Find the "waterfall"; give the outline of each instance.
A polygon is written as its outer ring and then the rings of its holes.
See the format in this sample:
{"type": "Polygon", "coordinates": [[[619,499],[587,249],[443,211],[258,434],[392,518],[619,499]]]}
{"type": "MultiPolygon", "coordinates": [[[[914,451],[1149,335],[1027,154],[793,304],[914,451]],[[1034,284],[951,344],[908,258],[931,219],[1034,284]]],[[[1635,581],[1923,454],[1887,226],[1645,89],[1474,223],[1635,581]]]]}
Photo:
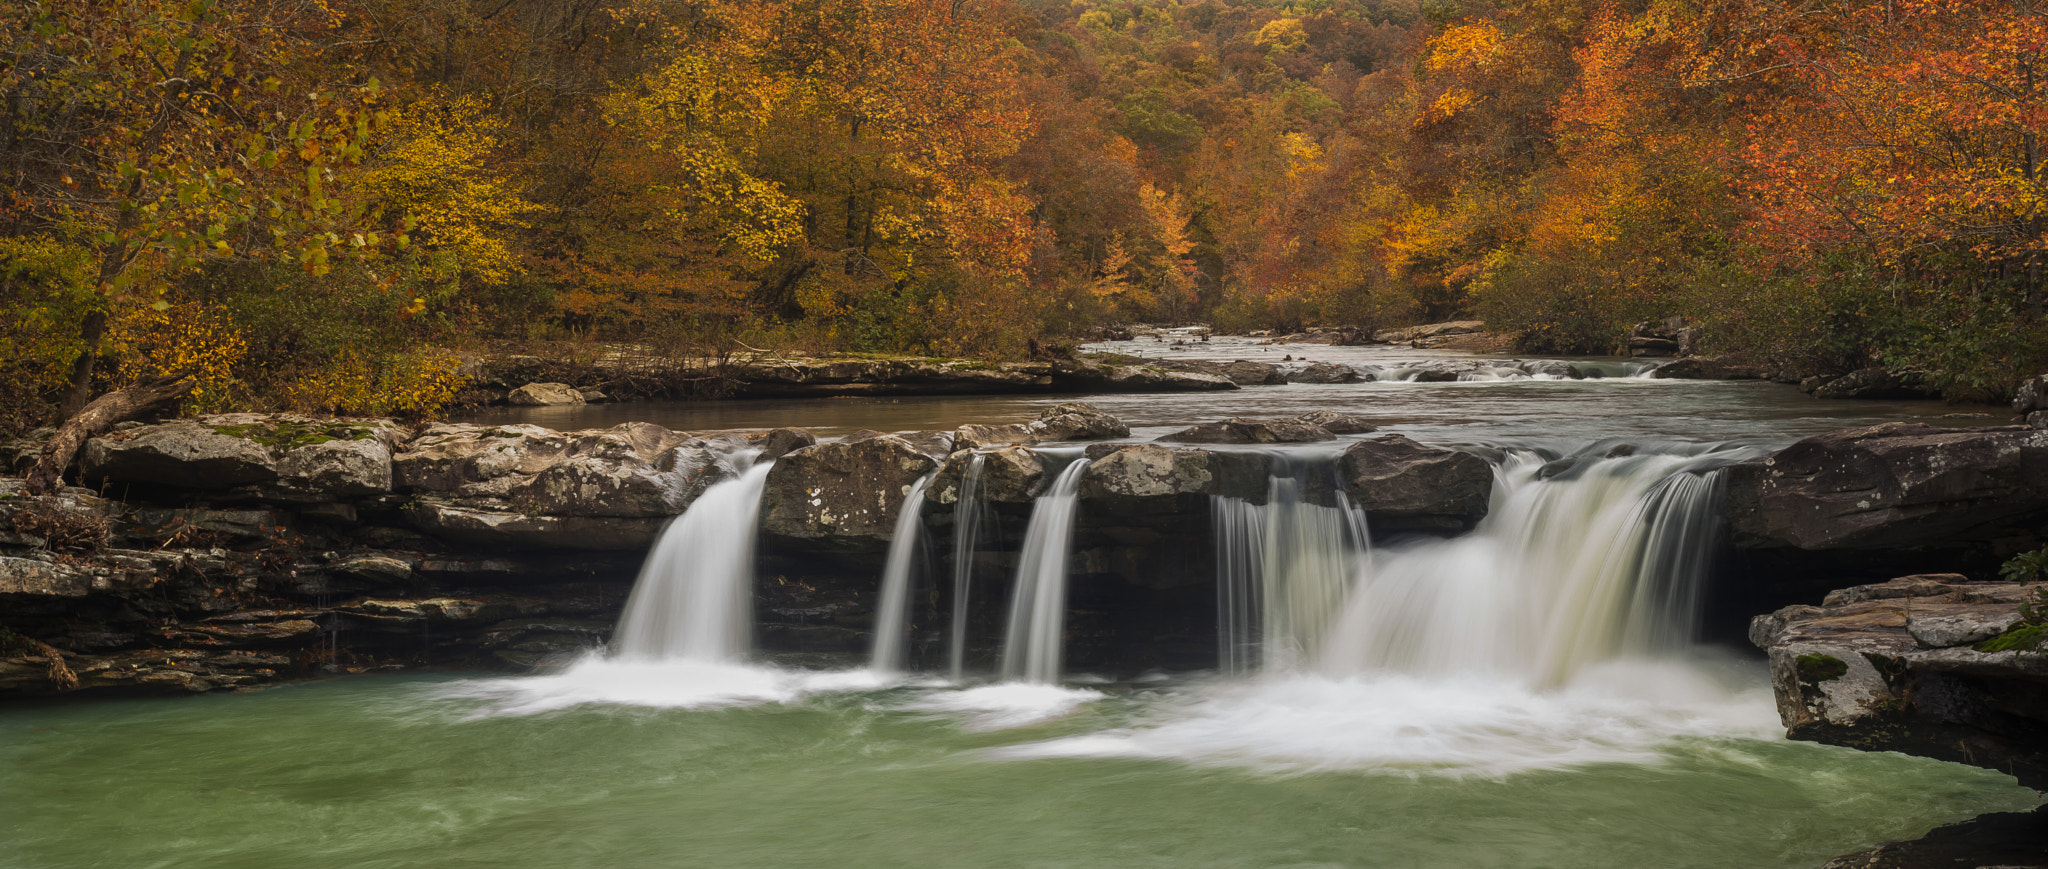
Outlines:
{"type": "Polygon", "coordinates": [[[882,579],[879,603],[877,607],[870,669],[879,674],[895,673],[904,670],[907,660],[910,593],[916,557],[922,550],[922,513],[926,491],[932,479],[930,474],[913,483],[907,494],[894,527],[882,579]]]}
{"type": "Polygon", "coordinates": [[[759,505],[772,462],[747,467],[745,458],[735,461],[745,469],[739,476],[713,484],[681,515],[667,524],[643,565],[621,617],[612,646],[614,657],[644,661],[672,660],[731,662],[739,660],[750,648],[755,538],[759,505]]]}
{"type": "Polygon", "coordinates": [[[1601,456],[1590,450],[1555,460],[1535,450],[1511,449],[1500,455],[1490,513],[1472,532],[1458,538],[1409,542],[1377,550],[1314,663],[1327,674],[1390,671],[1432,676],[1480,673],[1511,675],[1534,685],[1555,685],[1589,664],[1627,655],[1650,653],[1689,642],[1716,527],[1720,466],[1761,454],[1757,449],[1667,445],[1655,454],[1601,456]]]}
{"type": "Polygon", "coordinates": [[[1237,498],[1211,498],[1216,547],[1218,590],[1219,668],[1228,673],[1290,668],[1311,657],[1348,594],[1370,545],[1363,513],[1352,506],[1335,479],[1334,464],[1326,461],[1302,467],[1276,450],[1265,504],[1254,504],[1237,498]],[[1336,506],[1320,506],[1307,500],[1304,477],[1309,470],[1328,475],[1336,506]]]}
{"type": "Polygon", "coordinates": [[[963,679],[967,636],[967,626],[974,558],[985,513],[981,481],[986,459],[983,454],[975,453],[970,458],[962,478],[953,516],[953,573],[954,587],[949,652],[949,671],[951,679],[956,682],[963,679]]]}
{"type": "Polygon", "coordinates": [[[1048,492],[1036,502],[1028,525],[1015,582],[1001,670],[1006,679],[1048,684],[1057,682],[1060,674],[1069,551],[1080,483],[1089,460],[1079,458],[1062,471],[1048,492]]]}

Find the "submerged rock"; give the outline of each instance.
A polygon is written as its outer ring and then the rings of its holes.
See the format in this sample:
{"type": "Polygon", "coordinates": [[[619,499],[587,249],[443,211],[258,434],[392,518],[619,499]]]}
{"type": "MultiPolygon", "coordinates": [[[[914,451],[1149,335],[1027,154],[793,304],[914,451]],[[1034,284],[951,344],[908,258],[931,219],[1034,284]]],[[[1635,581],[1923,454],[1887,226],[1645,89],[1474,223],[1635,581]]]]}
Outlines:
{"type": "Polygon", "coordinates": [[[1771,456],[1730,466],[1725,474],[1728,491],[1722,507],[1736,546],[1749,548],[1785,547],[1814,550],[1950,547],[2017,534],[2032,536],[2048,515],[2048,433],[2026,427],[1951,429],[1904,423],[1827,433],[1803,440],[1771,456]]]}
{"type": "Polygon", "coordinates": [[[1365,417],[1328,410],[1320,410],[1304,414],[1296,419],[1319,426],[1335,435],[1369,433],[1379,430],[1377,426],[1373,424],[1365,417]]]}
{"type": "Polygon", "coordinates": [[[1492,467],[1481,457],[1451,449],[1424,445],[1400,435],[1387,435],[1359,442],[1346,449],[1340,461],[1340,473],[1354,503],[1365,510],[1374,531],[1452,533],[1468,531],[1487,514],[1493,481],[1492,467]]]}
{"type": "Polygon", "coordinates": [[[1301,418],[1279,419],[1258,419],[1232,418],[1220,422],[1206,423],[1160,437],[1159,440],[1168,442],[1222,444],[1265,444],[1313,442],[1333,439],[1335,435],[1324,427],[1301,418]]]}
{"type": "Polygon", "coordinates": [[[1369,379],[1350,366],[1323,362],[1314,362],[1302,368],[1288,372],[1284,375],[1286,382],[1313,384],[1340,384],[1357,383],[1369,379]]]}
{"type": "Polygon", "coordinates": [[[1779,714],[1791,738],[1875,750],[1892,750],[1992,768],[2014,774],[2023,784],[2040,789],[2048,782],[2048,654],[2020,649],[1994,650],[1997,638],[2023,624],[2021,609],[2043,587],[2005,583],[1972,583],[1957,574],[1906,577],[1832,594],[1822,606],[1792,606],[1753,620],[1750,640],[1768,652],[1779,714]]]}

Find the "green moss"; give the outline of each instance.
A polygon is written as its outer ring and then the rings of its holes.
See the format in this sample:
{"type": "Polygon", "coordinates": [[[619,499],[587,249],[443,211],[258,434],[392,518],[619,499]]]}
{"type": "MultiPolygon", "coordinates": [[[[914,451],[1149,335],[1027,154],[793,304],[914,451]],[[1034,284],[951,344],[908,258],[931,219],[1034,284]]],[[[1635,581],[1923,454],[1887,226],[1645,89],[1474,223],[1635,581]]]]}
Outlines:
{"type": "Polygon", "coordinates": [[[1796,660],[1796,669],[1801,682],[1815,685],[1838,678],[1846,674],[1848,670],[1846,663],[1834,656],[1822,654],[1807,654],[1798,656],[1796,660]]]}
{"type": "Polygon", "coordinates": [[[375,438],[375,431],[369,426],[337,422],[306,422],[272,419],[263,422],[213,427],[217,433],[248,440],[268,447],[274,454],[281,456],[299,447],[339,440],[362,440],[375,438]]]}
{"type": "Polygon", "coordinates": [[[2009,628],[1997,636],[1976,644],[1973,648],[1980,652],[2000,652],[2011,651],[2028,652],[2041,650],[2044,640],[2048,640],[2048,625],[2020,623],[2009,628]]]}

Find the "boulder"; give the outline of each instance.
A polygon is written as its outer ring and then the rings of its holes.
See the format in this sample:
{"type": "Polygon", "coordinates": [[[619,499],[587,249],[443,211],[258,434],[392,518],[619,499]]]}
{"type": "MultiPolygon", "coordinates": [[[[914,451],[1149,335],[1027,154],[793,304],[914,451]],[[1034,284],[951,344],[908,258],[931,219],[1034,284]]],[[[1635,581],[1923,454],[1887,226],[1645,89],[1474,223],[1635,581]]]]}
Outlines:
{"type": "Polygon", "coordinates": [[[1329,440],[1335,437],[1333,433],[1320,425],[1297,418],[1287,419],[1256,419],[1232,418],[1219,422],[1202,424],[1160,437],[1160,441],[1186,443],[1231,444],[1258,444],[1297,443],[1329,440]]]}
{"type": "Polygon", "coordinates": [[[1092,462],[1083,474],[1079,496],[1084,500],[1122,502],[1189,496],[1220,496],[1263,501],[1267,492],[1268,457],[1260,453],[1178,449],[1155,444],[1103,445],[1089,450],[1092,462]]]}
{"type": "Polygon", "coordinates": [[[2022,605],[2048,601],[2040,585],[1966,582],[1952,575],[1906,577],[1831,599],[1825,606],[1791,606],[1752,621],[1750,640],[1767,651],[1779,713],[1790,737],[1869,750],[1892,750],[1987,767],[2011,773],[2032,788],[2048,782],[2048,655],[2021,649],[1996,650],[2000,636],[2022,621],[2022,605]]]}
{"type": "Polygon", "coordinates": [[[530,480],[513,498],[523,511],[543,515],[572,516],[661,517],[679,515],[712,483],[733,475],[733,467],[701,441],[692,441],[670,448],[652,462],[644,461],[625,444],[612,443],[613,449],[574,455],[532,476],[530,480]]]}
{"type": "Polygon", "coordinates": [[[528,383],[511,390],[506,399],[508,403],[517,406],[549,406],[580,405],[586,403],[586,398],[579,389],[567,384],[551,383],[528,383]]]}
{"type": "Polygon", "coordinates": [[[1223,364],[1220,374],[1239,386],[1260,385],[1277,385],[1287,383],[1287,379],[1278,366],[1266,363],[1240,360],[1223,364]]]}
{"type": "Polygon", "coordinates": [[[1029,425],[1041,434],[1041,440],[1058,441],[1107,439],[1129,436],[1130,431],[1123,422],[1092,404],[1084,402],[1065,402],[1043,411],[1038,419],[1029,425]]]}
{"type": "Polygon", "coordinates": [[[197,489],[222,489],[274,480],[278,475],[277,459],[270,447],[198,420],[178,420],[112,433],[88,440],[80,456],[80,479],[96,485],[102,481],[157,484],[197,489]]]}
{"type": "Polygon", "coordinates": [[[1021,504],[1030,503],[1041,494],[1049,483],[1043,458],[1039,453],[1021,446],[1013,445],[985,451],[961,450],[948,457],[927,489],[927,498],[936,503],[946,505],[957,503],[962,492],[968,468],[978,456],[983,465],[978,483],[982,500],[1000,503],[1021,504]]]}
{"type": "Polygon", "coordinates": [[[762,533],[802,546],[827,549],[854,550],[882,548],[892,538],[895,519],[912,485],[939,464],[900,436],[881,436],[816,445],[793,452],[778,461],[769,473],[761,505],[762,533]]]}
{"type": "Polygon", "coordinates": [[[1351,366],[1322,362],[1312,362],[1305,367],[1287,372],[1284,376],[1287,382],[1314,384],[1342,384],[1363,382],[1367,378],[1351,366]]]}
{"type": "Polygon", "coordinates": [[[1883,368],[1872,367],[1858,370],[1818,385],[1811,393],[1817,398],[1836,399],[1888,400],[1938,398],[1939,394],[1916,384],[1914,378],[1883,368]]]}
{"type": "Polygon", "coordinates": [[[2015,413],[2025,417],[2040,411],[2048,411],[2048,373],[2029,378],[2017,385],[2011,406],[2015,413]]]}
{"type": "Polygon", "coordinates": [[[2013,535],[2033,536],[2048,516],[2048,433],[2026,427],[1952,429],[1905,423],[1833,432],[1803,440],[1771,456],[1732,465],[1724,473],[1727,489],[1722,508],[1736,546],[1747,548],[1787,547],[1808,550],[1897,549],[1915,547],[1951,547],[2013,535]]]}
{"type": "Polygon", "coordinates": [[[1493,479],[1492,467],[1480,457],[1450,449],[1425,445],[1400,435],[1387,435],[1359,442],[1346,449],[1340,461],[1340,473],[1354,504],[1365,510],[1375,532],[1405,532],[1456,533],[1471,529],[1488,511],[1493,479]]]}
{"type": "Polygon", "coordinates": [[[951,446],[956,449],[977,449],[998,444],[1031,444],[1049,441],[1096,440],[1129,436],[1129,429],[1123,422],[1092,404],[1084,402],[1065,402],[1042,411],[1038,419],[1030,423],[998,425],[970,424],[962,426],[951,433],[951,446]]]}
{"type": "Polygon", "coordinates": [[[761,451],[759,459],[763,461],[770,461],[778,459],[791,452],[816,444],[818,440],[814,434],[804,429],[792,428],[777,428],[766,433],[755,444],[761,451]]]}

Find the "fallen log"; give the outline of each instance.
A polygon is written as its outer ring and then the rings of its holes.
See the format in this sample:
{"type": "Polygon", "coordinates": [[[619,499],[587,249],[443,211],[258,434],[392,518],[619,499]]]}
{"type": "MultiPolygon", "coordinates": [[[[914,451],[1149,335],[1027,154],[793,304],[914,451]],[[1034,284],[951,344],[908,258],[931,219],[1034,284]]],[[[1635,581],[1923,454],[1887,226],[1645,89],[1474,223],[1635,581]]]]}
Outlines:
{"type": "Polygon", "coordinates": [[[49,494],[58,488],[65,470],[86,441],[109,430],[116,424],[162,408],[190,393],[195,384],[187,374],[147,379],[95,399],[65,423],[45,446],[38,462],[26,478],[26,491],[32,495],[49,494]]]}

